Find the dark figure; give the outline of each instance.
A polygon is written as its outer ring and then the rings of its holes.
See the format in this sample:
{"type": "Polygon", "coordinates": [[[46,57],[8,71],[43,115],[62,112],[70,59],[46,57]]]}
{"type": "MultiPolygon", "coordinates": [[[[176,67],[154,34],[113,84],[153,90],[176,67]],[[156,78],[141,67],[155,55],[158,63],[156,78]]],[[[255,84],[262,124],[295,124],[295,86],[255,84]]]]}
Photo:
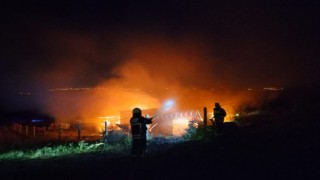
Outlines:
{"type": "MultiPolygon", "coordinates": [[[[213,118],[215,119],[216,127],[217,130],[216,133],[219,134],[221,133],[223,128],[224,118],[226,115],[226,111],[222,108],[221,107],[219,103],[215,103],[215,108],[213,110],[213,118]]],[[[213,121],[211,118],[210,120],[213,122],[213,121]]]]}
{"type": "Polygon", "coordinates": [[[152,118],[146,118],[141,115],[142,114],[140,109],[138,108],[134,108],[133,111],[133,116],[130,120],[132,137],[132,145],[131,154],[133,155],[142,156],[145,152],[147,147],[146,140],[146,134],[147,128],[146,124],[151,124],[152,122],[152,118]]]}

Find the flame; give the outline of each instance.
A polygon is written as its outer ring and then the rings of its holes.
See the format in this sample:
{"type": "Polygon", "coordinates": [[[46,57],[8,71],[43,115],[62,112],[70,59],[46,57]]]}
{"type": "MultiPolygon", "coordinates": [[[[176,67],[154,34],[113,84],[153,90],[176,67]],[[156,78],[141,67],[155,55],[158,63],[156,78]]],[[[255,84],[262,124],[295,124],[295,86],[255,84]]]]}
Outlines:
{"type": "MultiPolygon", "coordinates": [[[[142,109],[159,108],[164,100],[170,98],[175,98],[174,110],[181,110],[207,107],[209,113],[211,113],[215,102],[219,102],[226,110],[228,115],[225,121],[230,121],[237,105],[244,99],[247,99],[245,95],[228,90],[219,75],[212,73],[215,67],[212,58],[207,55],[208,51],[202,44],[194,40],[185,40],[181,42],[176,42],[160,37],[146,37],[142,40],[138,37],[136,38],[130,38],[119,43],[119,54],[123,54],[124,58],[111,69],[105,69],[110,72],[112,78],[109,77],[102,81],[93,88],[83,88],[76,91],[72,87],[73,93],[50,91],[53,95],[49,98],[47,107],[48,111],[55,116],[58,122],[80,122],[95,123],[101,130],[101,120],[96,117],[107,116],[119,116],[119,111],[128,110],[138,107],[142,109]]],[[[60,68],[58,72],[51,71],[45,78],[49,79],[48,82],[52,82],[52,79],[66,79],[69,84],[78,74],[83,72],[83,67],[87,67],[83,60],[77,67],[77,60],[72,60],[67,66],[59,65],[60,68]]],[[[174,134],[181,134],[187,126],[187,121],[184,119],[175,119],[174,134]]],[[[94,53],[95,46],[89,43],[82,42],[88,52],[94,53]]],[[[100,57],[100,59],[105,58],[108,62],[108,57],[100,57]]],[[[64,59],[70,58],[69,56],[60,58],[64,59]]],[[[72,50],[72,53],[77,51],[72,50]]]]}
{"type": "Polygon", "coordinates": [[[173,135],[176,136],[181,136],[185,134],[187,129],[188,129],[189,123],[189,119],[187,118],[175,118],[177,119],[173,119],[173,135]]]}

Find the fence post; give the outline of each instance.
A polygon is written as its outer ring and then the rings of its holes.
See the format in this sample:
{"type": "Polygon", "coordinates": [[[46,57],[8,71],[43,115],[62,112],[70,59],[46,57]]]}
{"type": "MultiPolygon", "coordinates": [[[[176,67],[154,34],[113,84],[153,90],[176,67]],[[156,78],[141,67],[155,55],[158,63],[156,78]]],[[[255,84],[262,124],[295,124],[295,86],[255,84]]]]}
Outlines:
{"type": "Polygon", "coordinates": [[[26,125],[26,135],[28,135],[28,125],[26,125]]]}
{"type": "Polygon", "coordinates": [[[108,134],[108,123],[109,122],[105,121],[105,136],[109,135],[108,134]]]}
{"type": "Polygon", "coordinates": [[[207,107],[204,107],[204,117],[203,115],[204,119],[204,133],[206,134],[204,134],[206,138],[207,134],[207,107]]]}
{"type": "Polygon", "coordinates": [[[33,126],[33,135],[35,138],[36,134],[36,128],[37,127],[33,126]]]}
{"type": "Polygon", "coordinates": [[[80,141],[81,137],[81,127],[79,123],[77,127],[78,133],[78,141],[80,141]]]}
{"type": "Polygon", "coordinates": [[[61,124],[59,124],[58,127],[58,138],[60,142],[61,140],[61,124]]]}
{"type": "Polygon", "coordinates": [[[22,132],[22,126],[23,125],[19,124],[19,133],[21,136],[22,132]]]}

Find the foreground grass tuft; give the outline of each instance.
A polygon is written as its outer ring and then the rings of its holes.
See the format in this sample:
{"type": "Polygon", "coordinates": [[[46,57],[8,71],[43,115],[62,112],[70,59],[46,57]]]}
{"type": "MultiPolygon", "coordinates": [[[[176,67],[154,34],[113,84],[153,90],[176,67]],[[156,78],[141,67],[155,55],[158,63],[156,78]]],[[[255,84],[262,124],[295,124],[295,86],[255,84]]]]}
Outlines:
{"type": "Polygon", "coordinates": [[[84,141],[80,141],[78,144],[71,143],[64,145],[60,145],[52,147],[48,146],[34,150],[30,150],[22,151],[21,150],[13,151],[1,154],[0,155],[0,161],[3,160],[26,159],[30,159],[49,158],[64,156],[68,156],[72,155],[88,153],[97,152],[103,152],[107,153],[110,152],[112,153],[121,152],[126,148],[122,145],[118,144],[95,143],[88,143],[84,141]]]}

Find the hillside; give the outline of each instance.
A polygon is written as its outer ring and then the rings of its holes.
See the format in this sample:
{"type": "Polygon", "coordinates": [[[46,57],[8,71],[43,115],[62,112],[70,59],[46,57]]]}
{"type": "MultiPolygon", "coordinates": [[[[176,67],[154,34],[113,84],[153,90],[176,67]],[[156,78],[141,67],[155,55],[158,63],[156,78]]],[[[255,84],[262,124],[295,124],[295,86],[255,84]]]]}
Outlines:
{"type": "Polygon", "coordinates": [[[259,115],[238,120],[238,128],[226,127],[224,135],[216,136],[212,133],[202,140],[185,142],[180,144],[149,144],[150,150],[142,160],[132,159],[129,154],[129,150],[120,154],[91,153],[82,155],[75,155],[71,157],[33,160],[6,161],[0,162],[2,179],[55,179],[59,178],[66,179],[168,179],[229,179],[233,178],[260,179],[316,179],[320,177],[319,170],[320,155],[319,132],[320,123],[314,113],[307,113],[315,110],[319,107],[319,103],[313,99],[300,98],[303,103],[292,106],[282,102],[288,102],[286,95],[273,102],[272,106],[279,110],[281,106],[285,106],[285,110],[267,114],[259,115]],[[306,116],[300,116],[302,111],[306,112],[306,116]]]}

